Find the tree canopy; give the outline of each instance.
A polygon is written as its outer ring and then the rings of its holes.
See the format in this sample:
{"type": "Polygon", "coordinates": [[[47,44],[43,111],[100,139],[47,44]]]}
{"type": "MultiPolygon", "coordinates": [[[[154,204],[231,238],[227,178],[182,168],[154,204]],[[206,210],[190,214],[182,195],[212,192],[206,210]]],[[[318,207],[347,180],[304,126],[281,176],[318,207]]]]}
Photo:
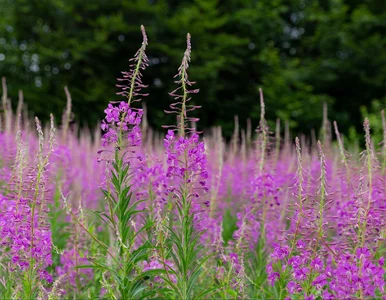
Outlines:
{"type": "Polygon", "coordinates": [[[170,122],[163,112],[171,101],[168,93],[174,89],[173,77],[183,55],[186,32],[192,35],[192,58],[190,77],[201,91],[192,100],[203,108],[198,112],[201,129],[221,124],[227,136],[232,132],[234,115],[238,115],[243,127],[247,118],[251,118],[256,126],[260,115],[258,88],[264,91],[268,119],[289,121],[292,130],[308,133],[311,128],[318,128],[322,121],[323,103],[328,102],[331,119],[337,120],[343,132],[347,132],[351,126],[361,127],[361,106],[383,108],[386,103],[386,2],[382,0],[187,0],[97,0],[93,1],[75,0],[0,0],[0,76],[7,77],[9,94],[15,105],[18,90],[23,89],[29,109],[37,116],[46,117],[51,112],[60,116],[66,103],[63,88],[66,84],[71,92],[76,120],[93,126],[103,115],[103,110],[109,100],[117,99],[115,84],[120,72],[128,69],[128,59],[133,56],[141,42],[140,24],[145,25],[149,39],[148,54],[151,64],[144,74],[144,82],[149,84],[147,102],[149,122],[155,128],[170,122]],[[377,105],[369,105],[375,101],[377,105]]]}

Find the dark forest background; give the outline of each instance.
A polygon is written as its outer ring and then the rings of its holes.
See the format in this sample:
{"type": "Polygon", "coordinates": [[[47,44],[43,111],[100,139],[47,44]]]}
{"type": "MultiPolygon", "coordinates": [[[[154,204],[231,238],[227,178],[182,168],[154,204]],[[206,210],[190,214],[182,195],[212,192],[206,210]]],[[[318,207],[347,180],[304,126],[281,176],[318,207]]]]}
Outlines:
{"type": "Polygon", "coordinates": [[[141,42],[140,24],[145,25],[149,39],[148,54],[151,66],[144,72],[144,82],[149,84],[150,96],[145,99],[148,109],[149,123],[155,128],[174,121],[164,114],[171,100],[168,92],[174,89],[173,77],[184,53],[186,32],[191,32],[193,49],[190,78],[197,82],[200,93],[194,96],[194,103],[203,107],[197,113],[201,120],[198,126],[204,129],[216,125],[223,125],[224,133],[229,136],[233,129],[234,115],[238,115],[243,128],[247,118],[251,118],[256,126],[260,115],[258,88],[263,87],[267,110],[267,118],[274,122],[277,117],[284,121],[288,119],[292,131],[309,133],[312,128],[318,129],[322,121],[323,103],[328,103],[330,119],[337,120],[343,132],[352,136],[361,130],[362,116],[366,113],[377,114],[386,102],[386,0],[380,0],[174,0],[0,0],[0,76],[7,77],[9,95],[16,106],[18,89],[22,89],[30,112],[44,118],[52,111],[56,116],[61,115],[65,105],[64,85],[68,86],[72,94],[75,117],[78,122],[92,126],[103,117],[103,111],[109,100],[117,100],[115,84],[120,71],[128,69],[128,60],[135,53],[141,42]]]}

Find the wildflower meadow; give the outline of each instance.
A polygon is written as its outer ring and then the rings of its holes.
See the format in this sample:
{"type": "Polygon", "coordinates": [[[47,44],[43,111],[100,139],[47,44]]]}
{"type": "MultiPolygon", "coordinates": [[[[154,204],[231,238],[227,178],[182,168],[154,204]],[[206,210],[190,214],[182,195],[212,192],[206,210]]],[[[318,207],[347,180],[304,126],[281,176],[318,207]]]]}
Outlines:
{"type": "Polygon", "coordinates": [[[245,130],[240,130],[236,117],[232,140],[223,139],[221,127],[207,129],[204,134],[197,129],[197,111],[201,108],[194,104],[194,98],[199,96],[199,91],[188,75],[193,41],[188,33],[180,67],[176,66],[175,89],[170,92],[170,104],[163,113],[173,115],[175,122],[159,128],[148,127],[146,106],[141,101],[147,94],[147,85],[142,75],[151,70],[146,52],[148,44],[145,28],[141,26],[143,42],[116,83],[121,101],[106,103],[105,116],[96,130],[78,128],[72,114],[71,87],[65,89],[67,103],[62,116],[51,116],[50,122],[41,123],[38,118],[30,119],[21,90],[16,111],[12,111],[7,92],[7,81],[3,78],[0,129],[0,299],[367,299],[386,299],[385,283],[386,193],[386,123],[383,111],[378,115],[383,125],[383,141],[380,145],[373,143],[369,119],[363,120],[363,141],[356,147],[347,144],[339,132],[338,124],[329,120],[326,109],[319,133],[309,138],[305,136],[292,137],[287,126],[277,119],[276,128],[269,128],[266,118],[263,89],[257,97],[261,113],[258,127],[254,130],[249,121],[245,130]]]}

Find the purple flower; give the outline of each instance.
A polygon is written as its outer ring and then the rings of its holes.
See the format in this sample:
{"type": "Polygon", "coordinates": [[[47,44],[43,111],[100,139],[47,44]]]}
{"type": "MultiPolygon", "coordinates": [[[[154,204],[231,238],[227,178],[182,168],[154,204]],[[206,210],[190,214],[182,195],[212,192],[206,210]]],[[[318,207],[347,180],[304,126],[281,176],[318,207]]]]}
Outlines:
{"type": "MultiPolygon", "coordinates": [[[[205,193],[208,189],[207,184],[208,173],[206,168],[207,161],[205,151],[204,143],[199,141],[198,134],[194,133],[187,137],[181,137],[177,138],[172,130],[168,130],[164,140],[164,144],[166,148],[167,166],[168,166],[166,176],[172,178],[176,183],[181,182],[185,182],[189,185],[190,193],[190,197],[195,196],[193,195],[200,196],[192,190],[203,190],[205,193]]],[[[206,200],[202,202],[208,207],[210,202],[206,200]]],[[[171,192],[174,189],[170,189],[171,192]]]]}
{"type": "Polygon", "coordinates": [[[293,294],[298,293],[302,291],[302,287],[297,283],[293,281],[290,281],[287,285],[287,289],[290,294],[293,294]]]}
{"type": "Polygon", "coordinates": [[[330,293],[326,290],[325,289],[322,293],[322,299],[325,300],[333,300],[335,299],[334,295],[330,293]]]}
{"type": "Polygon", "coordinates": [[[2,245],[5,250],[4,255],[9,258],[11,270],[17,270],[26,271],[30,266],[31,255],[35,260],[34,264],[40,274],[43,274],[41,278],[45,280],[52,280],[51,276],[47,275],[44,269],[52,264],[52,249],[51,232],[48,226],[44,224],[42,217],[36,213],[32,220],[32,213],[28,201],[22,198],[14,201],[10,195],[6,197],[0,194],[0,224],[3,224],[0,228],[0,240],[2,245]],[[34,234],[31,235],[33,229],[34,234]]]}
{"type": "Polygon", "coordinates": [[[312,283],[312,285],[316,287],[318,290],[322,290],[323,287],[327,284],[328,284],[327,279],[326,281],[327,277],[325,274],[322,274],[318,276],[312,283]]]}
{"type": "Polygon", "coordinates": [[[306,295],[305,293],[304,298],[304,300],[315,300],[315,296],[313,295],[306,295]]]}
{"type": "Polygon", "coordinates": [[[370,253],[369,249],[365,248],[358,248],[356,252],[357,258],[360,259],[362,257],[367,258],[371,256],[371,251],[370,253]]]}
{"type": "Polygon", "coordinates": [[[91,268],[89,269],[86,268],[76,269],[77,266],[85,265],[89,265],[88,259],[84,256],[80,256],[80,254],[73,249],[65,250],[61,256],[60,261],[61,265],[57,267],[56,271],[57,271],[58,275],[63,276],[61,275],[66,275],[66,279],[71,285],[75,287],[78,279],[82,283],[86,282],[86,280],[92,277],[93,271],[91,268]]]}
{"type": "Polygon", "coordinates": [[[268,276],[268,280],[269,284],[273,286],[275,284],[276,280],[280,278],[280,274],[278,272],[274,272],[272,264],[272,262],[266,266],[266,271],[268,276]]]}
{"type": "Polygon", "coordinates": [[[311,265],[311,267],[315,269],[316,271],[320,271],[323,267],[323,263],[320,258],[314,258],[316,259],[312,260],[311,265]]]}
{"type": "Polygon", "coordinates": [[[385,258],[383,257],[382,256],[379,260],[379,264],[380,266],[384,266],[384,264],[385,258]]]}
{"type": "Polygon", "coordinates": [[[290,251],[290,248],[286,245],[282,247],[278,244],[274,244],[274,251],[271,255],[274,261],[281,260],[288,256],[290,251]]]}
{"type": "Polygon", "coordinates": [[[305,249],[306,245],[302,240],[298,240],[296,244],[297,249],[301,250],[305,249]]]}
{"type": "Polygon", "coordinates": [[[277,280],[278,279],[280,278],[280,274],[278,272],[275,272],[268,274],[268,280],[270,285],[273,286],[277,280]]]}
{"type": "Polygon", "coordinates": [[[292,257],[288,260],[289,265],[290,264],[295,270],[295,268],[299,268],[303,263],[303,261],[301,257],[299,256],[294,256],[292,257]]]}
{"type": "Polygon", "coordinates": [[[307,267],[304,267],[300,268],[295,268],[293,273],[293,277],[297,280],[302,281],[306,279],[309,272],[309,269],[307,267]]]}
{"type": "Polygon", "coordinates": [[[102,123],[101,128],[106,132],[103,136],[102,141],[104,146],[108,145],[108,144],[117,142],[118,138],[118,131],[120,131],[127,134],[127,139],[130,147],[138,147],[141,143],[141,130],[139,126],[141,122],[143,114],[143,110],[131,108],[127,102],[120,102],[119,106],[114,106],[110,103],[105,111],[106,116],[102,123]]]}

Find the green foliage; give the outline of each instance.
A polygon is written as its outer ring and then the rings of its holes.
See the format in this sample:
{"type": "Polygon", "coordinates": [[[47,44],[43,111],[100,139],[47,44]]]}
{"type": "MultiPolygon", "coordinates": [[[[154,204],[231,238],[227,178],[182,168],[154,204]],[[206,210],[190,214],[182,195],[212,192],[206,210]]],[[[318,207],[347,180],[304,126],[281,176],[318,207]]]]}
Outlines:
{"type": "Polygon", "coordinates": [[[49,271],[53,273],[55,271],[56,267],[60,265],[60,254],[64,249],[67,243],[68,238],[70,234],[66,229],[68,227],[68,223],[65,220],[65,212],[61,206],[61,200],[60,189],[56,187],[53,202],[52,204],[48,204],[49,208],[49,212],[48,214],[50,222],[52,235],[52,242],[54,246],[53,248],[52,255],[53,264],[49,267],[49,271]]]}
{"type": "Polygon", "coordinates": [[[108,203],[109,213],[96,211],[95,214],[114,234],[114,241],[109,247],[102,241],[97,238],[92,232],[88,231],[93,239],[105,253],[107,255],[98,255],[91,259],[91,265],[79,266],[81,268],[92,268],[107,276],[104,280],[103,284],[111,298],[122,299],[129,299],[144,298],[155,293],[146,290],[147,286],[145,280],[155,276],[162,272],[162,270],[153,270],[143,271],[139,269],[140,264],[147,260],[152,246],[149,241],[145,241],[136,248],[135,243],[138,239],[140,233],[152,226],[152,224],[148,222],[140,226],[137,230],[131,225],[142,211],[137,209],[138,201],[132,201],[131,185],[129,183],[131,179],[129,164],[124,163],[125,155],[116,150],[115,155],[115,159],[112,163],[111,178],[112,189],[102,190],[108,203]],[[113,252],[109,248],[113,248],[113,252]]]}
{"type": "Polygon", "coordinates": [[[386,109],[386,98],[385,98],[381,100],[374,100],[372,103],[370,107],[362,106],[360,109],[362,116],[363,120],[366,116],[369,120],[371,125],[372,133],[371,131],[372,140],[374,141],[374,145],[378,147],[381,143],[383,139],[383,132],[381,112],[382,110],[386,109]]]}
{"type": "MultiPolygon", "coordinates": [[[[134,55],[139,39],[137,28],[141,23],[146,26],[150,42],[148,50],[151,70],[145,77],[145,82],[150,82],[148,102],[150,125],[157,127],[170,123],[163,114],[169,103],[167,92],[172,90],[173,67],[180,59],[183,37],[190,31],[195,50],[192,57],[196,63],[191,69],[191,76],[199,82],[200,94],[194,101],[203,107],[200,114],[202,129],[216,124],[223,126],[224,134],[229,137],[233,129],[233,115],[238,114],[243,128],[248,116],[257,123],[259,113],[258,88],[263,87],[267,108],[267,118],[273,120],[277,117],[290,121],[291,130],[307,132],[319,128],[322,121],[322,103],[329,103],[331,119],[337,120],[342,132],[348,134],[351,121],[361,118],[360,107],[385,96],[386,68],[386,5],[384,1],[308,0],[231,1],[207,0],[182,1],[168,0],[149,1],[145,0],[122,1],[116,0],[89,1],[35,0],[0,0],[0,75],[8,77],[9,93],[15,106],[18,88],[23,89],[30,110],[39,116],[47,116],[50,111],[60,116],[65,105],[63,86],[68,85],[72,93],[76,120],[93,125],[101,118],[103,109],[115,96],[114,79],[125,66],[126,57],[134,55]]],[[[352,129],[360,133],[360,125],[352,129]]]]}
{"type": "Polygon", "coordinates": [[[227,209],[223,217],[224,221],[223,222],[223,230],[222,237],[226,246],[228,243],[232,238],[232,236],[234,232],[237,228],[236,221],[237,223],[237,219],[236,216],[232,214],[232,212],[228,209],[227,209]]]}

